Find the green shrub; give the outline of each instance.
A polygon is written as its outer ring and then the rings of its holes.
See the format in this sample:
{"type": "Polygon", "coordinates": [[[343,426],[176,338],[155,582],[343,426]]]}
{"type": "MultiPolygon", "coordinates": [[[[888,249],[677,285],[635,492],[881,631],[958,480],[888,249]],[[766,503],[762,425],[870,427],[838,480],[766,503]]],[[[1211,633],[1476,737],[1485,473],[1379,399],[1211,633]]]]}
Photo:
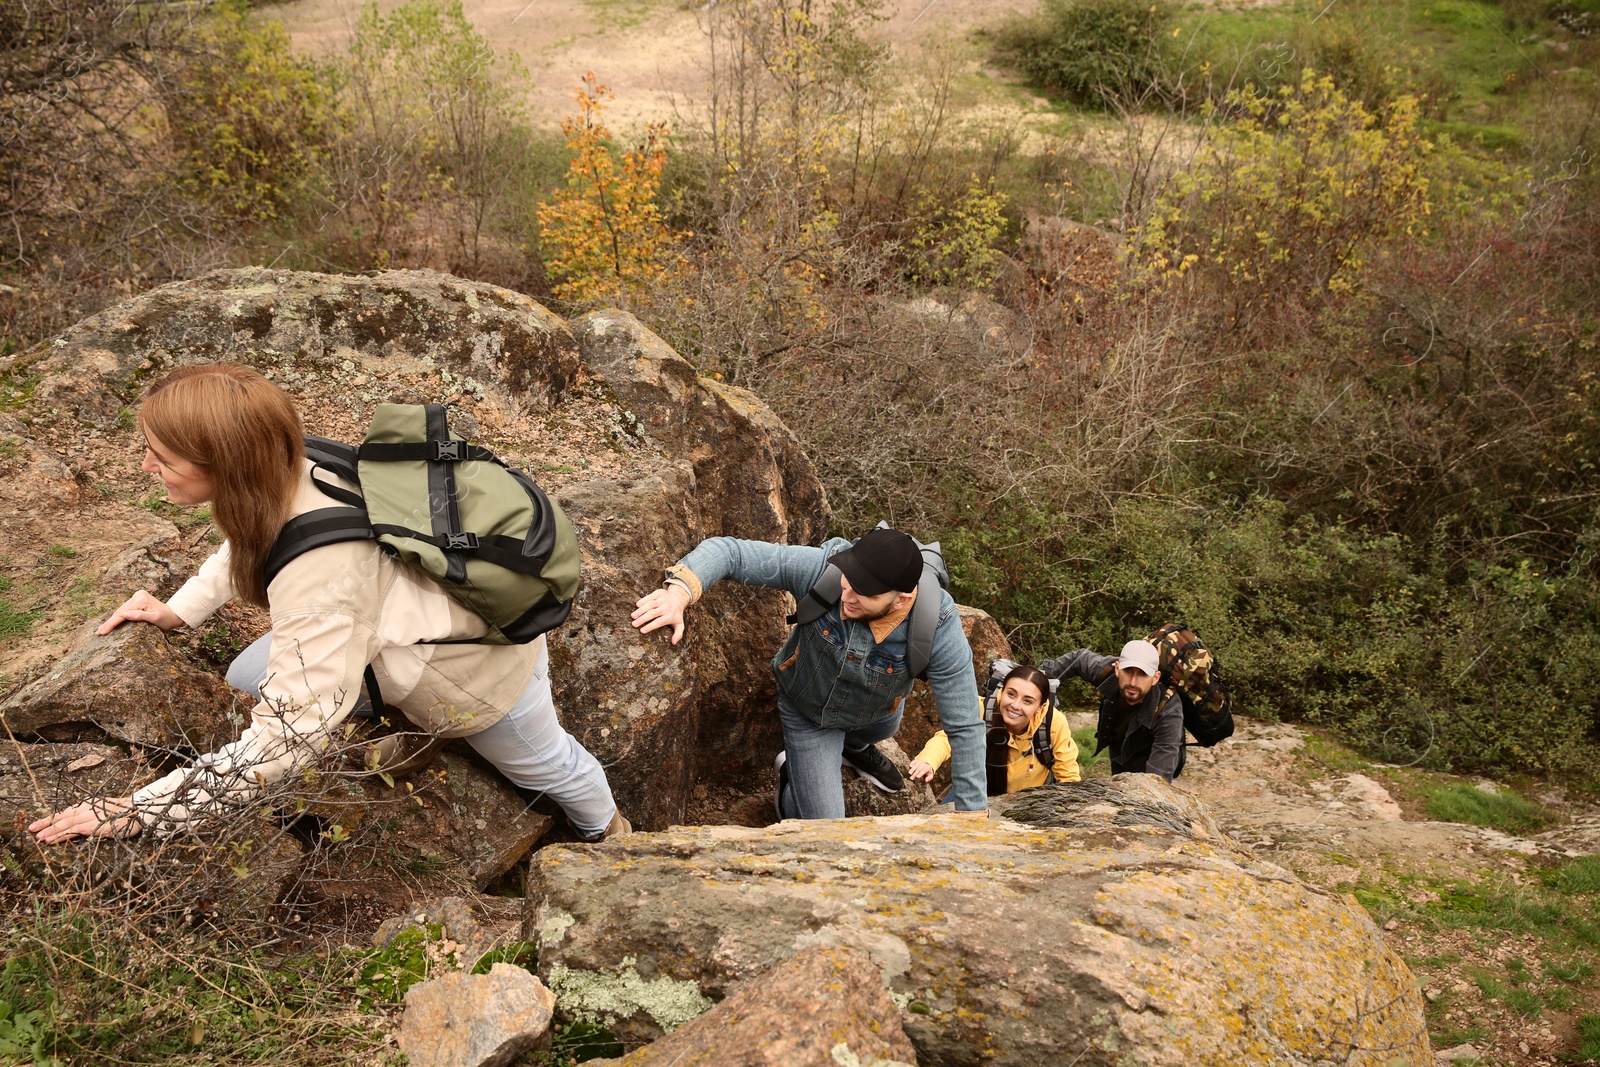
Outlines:
{"type": "Polygon", "coordinates": [[[1081,769],[1087,769],[1092,764],[1109,761],[1109,749],[1095,753],[1096,741],[1096,729],[1093,725],[1072,729],[1072,736],[1078,748],[1077,761],[1081,769]]]}
{"type": "Polygon", "coordinates": [[[1024,73],[1047,90],[1061,93],[1076,103],[1107,107],[1134,102],[1156,88],[1165,68],[1170,27],[1176,8],[1166,0],[1044,0],[1041,11],[1031,18],[1016,21],[1000,32],[1001,48],[1024,73]]]}
{"type": "Polygon", "coordinates": [[[1426,810],[1430,819],[1491,827],[1509,833],[1526,832],[1540,829],[1549,822],[1549,817],[1542,807],[1510,791],[1488,792],[1470,785],[1459,784],[1427,792],[1426,810]]]}

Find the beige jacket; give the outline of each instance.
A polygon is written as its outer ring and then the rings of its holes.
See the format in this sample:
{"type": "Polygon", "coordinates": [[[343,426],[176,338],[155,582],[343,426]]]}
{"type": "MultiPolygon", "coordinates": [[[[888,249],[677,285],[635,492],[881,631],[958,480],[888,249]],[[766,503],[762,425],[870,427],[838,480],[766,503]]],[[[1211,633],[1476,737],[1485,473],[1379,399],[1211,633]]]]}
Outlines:
{"type": "MultiPolygon", "coordinates": [[[[133,803],[147,821],[179,823],[223,801],[243,802],[324,750],[359,698],[364,670],[371,663],[386,704],[397,707],[418,726],[446,737],[468,736],[494,725],[513,705],[532,679],[544,638],[525,645],[441,644],[432,642],[471,642],[488,632],[483,619],[445,593],[436,581],[381,552],[373,541],[339,543],[315,549],[289,562],[268,586],[272,639],[269,667],[251,723],[238,740],[136,791],[133,803]]],[[[189,627],[197,626],[235,594],[228,576],[229,546],[225,543],[168,602],[189,627]]],[[[338,505],[313,485],[308,464],[291,509],[294,515],[338,505]]]]}

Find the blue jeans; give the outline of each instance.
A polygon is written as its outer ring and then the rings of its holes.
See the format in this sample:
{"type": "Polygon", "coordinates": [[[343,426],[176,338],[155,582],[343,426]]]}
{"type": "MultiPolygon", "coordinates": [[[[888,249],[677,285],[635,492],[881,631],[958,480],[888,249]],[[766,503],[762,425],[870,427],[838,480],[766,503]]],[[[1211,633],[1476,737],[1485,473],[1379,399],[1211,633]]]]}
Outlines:
{"type": "Polygon", "coordinates": [[[842,755],[846,748],[857,751],[893,736],[898,731],[903,713],[903,700],[897,703],[892,714],[849,731],[818,727],[780,694],[778,698],[778,710],[784,736],[788,785],[779,800],[784,818],[818,819],[843,818],[846,814],[841,773],[842,755]]]}
{"type": "MultiPolygon", "coordinates": [[[[599,762],[561,726],[553,702],[548,670],[548,650],[541,652],[532,680],[506,715],[485,730],[462,738],[516,786],[549,795],[564,810],[576,831],[583,837],[595,837],[605,831],[617,809],[603,769],[599,762]]],[[[271,633],[246,648],[231,664],[226,676],[229,684],[258,697],[268,669],[271,633]]]]}

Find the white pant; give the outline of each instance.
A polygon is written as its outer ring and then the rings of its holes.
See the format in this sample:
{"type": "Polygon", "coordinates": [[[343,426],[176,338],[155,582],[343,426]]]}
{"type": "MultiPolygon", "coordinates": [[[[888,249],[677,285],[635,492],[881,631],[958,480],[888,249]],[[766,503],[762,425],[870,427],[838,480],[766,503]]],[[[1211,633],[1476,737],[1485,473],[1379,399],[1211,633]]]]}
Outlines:
{"type": "MultiPolygon", "coordinates": [[[[552,696],[548,668],[548,651],[542,648],[532,680],[505,716],[486,729],[463,739],[516,786],[548,795],[561,806],[579,834],[587,838],[602,834],[618,811],[603,769],[599,762],[561,726],[552,696]]],[[[269,665],[271,636],[270,632],[242,651],[226,672],[228,684],[258,696],[269,665]]]]}

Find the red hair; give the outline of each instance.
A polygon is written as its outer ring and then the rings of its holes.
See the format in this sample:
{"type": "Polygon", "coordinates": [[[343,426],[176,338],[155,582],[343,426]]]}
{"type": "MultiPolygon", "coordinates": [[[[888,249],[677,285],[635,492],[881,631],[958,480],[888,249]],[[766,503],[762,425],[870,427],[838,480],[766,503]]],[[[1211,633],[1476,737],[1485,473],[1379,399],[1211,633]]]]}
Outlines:
{"type": "Polygon", "coordinates": [[[211,507],[216,523],[230,543],[230,577],[236,595],[259,607],[268,605],[264,564],[289,511],[305,458],[301,421],[289,398],[256,370],[239,364],[209,364],[178,369],[152,386],[139,412],[140,430],[154,436],[176,456],[205,469],[213,484],[211,507]]]}

